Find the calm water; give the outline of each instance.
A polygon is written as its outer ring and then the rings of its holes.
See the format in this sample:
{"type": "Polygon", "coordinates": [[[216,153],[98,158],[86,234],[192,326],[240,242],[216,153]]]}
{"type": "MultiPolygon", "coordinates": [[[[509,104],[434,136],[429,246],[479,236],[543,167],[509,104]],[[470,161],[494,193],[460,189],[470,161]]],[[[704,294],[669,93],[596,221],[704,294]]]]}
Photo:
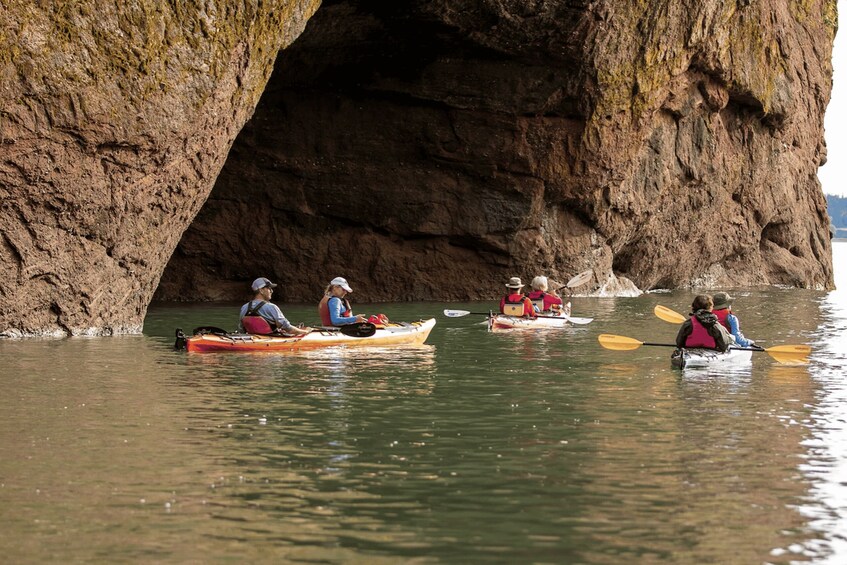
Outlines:
{"type": "MultiPolygon", "coordinates": [[[[0,549],[4,562],[85,561],[234,562],[395,562],[726,563],[847,563],[847,243],[835,243],[838,291],[830,293],[774,289],[740,293],[735,308],[746,334],[768,345],[807,342],[815,348],[810,366],[780,367],[765,354],[756,354],[752,367],[720,372],[680,372],[669,368],[669,348],[644,347],[632,352],[606,352],[595,341],[599,333],[622,334],[649,341],[672,342],[677,328],[652,316],[655,303],[685,312],[692,293],[678,292],[625,299],[576,299],[573,315],[595,317],[589,326],[548,333],[488,334],[477,316],[451,320],[439,315],[444,306],[480,311],[489,304],[409,304],[358,308],[400,319],[435,316],[439,321],[426,347],[401,350],[331,351],[292,355],[188,354],[171,350],[174,328],[213,324],[232,329],[238,305],[151,307],[143,337],[0,342],[0,549]]],[[[289,318],[314,322],[314,307],[282,305],[289,318]]]]}

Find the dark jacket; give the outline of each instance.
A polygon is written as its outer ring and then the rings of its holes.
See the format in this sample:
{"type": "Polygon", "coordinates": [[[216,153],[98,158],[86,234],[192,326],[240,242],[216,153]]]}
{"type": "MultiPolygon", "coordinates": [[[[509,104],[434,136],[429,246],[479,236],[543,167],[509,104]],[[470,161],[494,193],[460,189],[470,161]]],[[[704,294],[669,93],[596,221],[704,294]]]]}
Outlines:
{"type": "MultiPolygon", "coordinates": [[[[732,337],[720,323],[716,315],[709,311],[703,310],[699,310],[689,315],[696,318],[699,323],[704,326],[709,334],[715,341],[716,349],[720,351],[726,351],[734,342],[732,337]]],[[[693,324],[690,318],[682,324],[676,338],[676,345],[680,348],[684,348],[687,339],[691,334],[693,330],[693,324]]]]}

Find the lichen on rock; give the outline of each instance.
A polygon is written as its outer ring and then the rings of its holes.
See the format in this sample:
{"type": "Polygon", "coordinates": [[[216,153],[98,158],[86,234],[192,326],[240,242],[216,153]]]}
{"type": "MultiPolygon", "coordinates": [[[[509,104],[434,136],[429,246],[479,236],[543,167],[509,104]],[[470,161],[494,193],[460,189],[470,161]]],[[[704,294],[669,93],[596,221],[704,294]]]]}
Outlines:
{"type": "Polygon", "coordinates": [[[825,157],[821,125],[831,86],[831,51],[836,19],[834,0],[695,1],[481,0],[470,4],[446,0],[382,3],[360,0],[239,2],[31,2],[7,0],[0,18],[0,332],[13,335],[138,332],[154,290],[161,299],[231,299],[241,297],[246,282],[262,274],[286,282],[286,300],[316,300],[327,281],[342,272],[354,280],[361,300],[471,299],[495,297],[509,276],[542,274],[562,280],[591,267],[598,281],[629,281],[639,289],[777,284],[819,289],[833,286],[826,204],[815,174],[825,157]]]}
{"type": "Polygon", "coordinates": [[[270,73],[278,51],[294,40],[319,4],[318,0],[294,0],[239,4],[211,1],[162,2],[147,0],[125,3],[87,1],[38,3],[8,0],[0,13],[0,178],[0,335],[80,334],[138,332],[161,273],[182,234],[202,206],[236,136],[253,111],[270,73]]]}
{"type": "Polygon", "coordinates": [[[508,276],[544,274],[563,280],[587,268],[595,269],[599,281],[627,279],[640,289],[784,284],[806,288],[831,288],[832,269],[824,199],[814,172],[823,160],[822,121],[830,90],[835,2],[771,0],[761,2],[669,1],[616,2],[484,0],[470,6],[449,1],[410,2],[402,9],[351,0],[324,5],[304,33],[279,59],[267,93],[233,149],[207,205],[186,234],[163,277],[157,297],[177,300],[189,286],[208,299],[225,299],[260,272],[285,280],[288,300],[316,300],[324,284],[338,272],[356,278],[358,296],[363,300],[484,299],[495,297],[508,276]],[[255,236],[265,243],[261,254],[251,254],[228,240],[255,236]],[[258,210],[249,203],[269,202],[258,210]]]}

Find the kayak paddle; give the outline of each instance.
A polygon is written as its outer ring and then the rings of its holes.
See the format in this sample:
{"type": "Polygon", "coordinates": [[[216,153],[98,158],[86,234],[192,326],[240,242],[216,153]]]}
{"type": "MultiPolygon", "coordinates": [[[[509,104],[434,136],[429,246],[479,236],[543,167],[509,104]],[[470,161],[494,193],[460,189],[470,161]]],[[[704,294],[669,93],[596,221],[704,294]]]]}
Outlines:
{"type": "Polygon", "coordinates": [[[592,278],[593,274],[593,270],[589,269],[572,277],[565,285],[561,286],[556,289],[557,291],[566,288],[570,289],[581,286],[586,283],[592,278]]]}
{"type": "Polygon", "coordinates": [[[337,328],[343,335],[360,338],[373,336],[376,331],[376,327],[374,324],[367,322],[361,322],[359,323],[349,324],[340,326],[337,328]]]}
{"type": "Polygon", "coordinates": [[[654,308],[654,314],[661,319],[669,323],[680,324],[686,321],[686,317],[671,309],[657,304],[654,308]]]}
{"type": "MultiPolygon", "coordinates": [[[[593,320],[593,318],[587,318],[564,316],[551,316],[537,315],[536,318],[564,319],[574,324],[579,325],[590,324],[593,320]]],[[[489,316],[489,313],[485,312],[472,312],[464,310],[455,310],[445,309],[443,312],[445,316],[454,318],[467,316],[468,315],[482,315],[489,316]]]]}
{"type": "MultiPolygon", "coordinates": [[[[811,351],[811,347],[806,345],[781,345],[767,348],[751,347],[747,348],[737,347],[730,347],[732,349],[767,352],[770,356],[778,362],[784,364],[808,364],[808,356],[811,351]]],[[[601,346],[607,349],[621,351],[635,350],[642,346],[653,346],[676,347],[676,344],[656,343],[652,343],[642,342],[633,338],[618,335],[606,334],[602,334],[598,336],[598,340],[601,346]]]]}

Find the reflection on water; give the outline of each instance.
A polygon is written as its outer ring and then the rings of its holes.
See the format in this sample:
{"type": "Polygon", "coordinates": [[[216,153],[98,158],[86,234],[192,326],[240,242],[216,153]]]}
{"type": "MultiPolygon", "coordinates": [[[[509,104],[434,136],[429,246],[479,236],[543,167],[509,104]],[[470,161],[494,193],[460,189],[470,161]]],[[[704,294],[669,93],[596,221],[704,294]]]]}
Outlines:
{"type": "MultiPolygon", "coordinates": [[[[847,443],[845,374],[847,306],[844,294],[767,289],[740,293],[735,306],[746,334],[768,346],[786,343],[813,344],[812,364],[804,367],[783,366],[758,353],[750,365],[683,372],[670,368],[669,348],[645,346],[630,352],[606,351],[596,343],[598,333],[613,333],[659,343],[672,342],[677,328],[652,316],[657,303],[685,312],[692,293],[670,292],[629,299],[574,298],[574,315],[596,318],[592,324],[559,331],[488,333],[478,318],[447,319],[439,315],[444,304],[379,305],[393,319],[436,316],[439,322],[426,346],[394,349],[331,349],[290,354],[188,354],[171,350],[174,327],[232,326],[237,305],[186,305],[153,307],[141,337],[0,342],[0,519],[4,528],[0,548],[7,562],[78,561],[368,561],[648,563],[785,563],[808,560],[841,564],[847,555],[847,443]]],[[[314,305],[286,305],[284,311],[294,321],[314,322],[314,305]]],[[[451,305],[481,312],[487,305],[451,305]]]]}
{"type": "MultiPolygon", "coordinates": [[[[820,298],[818,327],[814,334],[813,362],[808,370],[820,390],[815,398],[809,426],[813,434],[802,443],[806,449],[806,460],[801,466],[802,473],[812,480],[809,495],[799,509],[816,535],[805,544],[807,553],[820,557],[816,560],[821,563],[842,564],[847,558],[847,438],[847,380],[847,290],[847,243],[833,243],[833,254],[837,290],[820,298]]],[[[798,376],[793,381],[800,382],[798,376]]]]}

